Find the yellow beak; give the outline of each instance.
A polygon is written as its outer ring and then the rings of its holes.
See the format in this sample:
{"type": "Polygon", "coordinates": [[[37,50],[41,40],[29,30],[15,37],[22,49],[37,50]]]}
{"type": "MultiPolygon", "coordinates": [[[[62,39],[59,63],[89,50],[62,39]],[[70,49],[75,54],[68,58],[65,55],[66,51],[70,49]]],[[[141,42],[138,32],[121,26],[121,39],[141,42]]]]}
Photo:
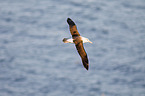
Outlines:
{"type": "Polygon", "coordinates": [[[92,43],[90,40],[89,43],[92,43]]]}

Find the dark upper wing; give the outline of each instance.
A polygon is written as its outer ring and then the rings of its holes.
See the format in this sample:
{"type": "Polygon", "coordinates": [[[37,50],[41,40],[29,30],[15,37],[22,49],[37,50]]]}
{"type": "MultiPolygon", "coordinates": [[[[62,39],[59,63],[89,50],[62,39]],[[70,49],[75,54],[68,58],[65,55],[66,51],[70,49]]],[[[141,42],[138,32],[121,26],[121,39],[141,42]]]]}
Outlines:
{"type": "Polygon", "coordinates": [[[84,67],[88,70],[89,66],[88,59],[87,55],[83,46],[83,42],[81,41],[82,42],[77,43],[79,42],[74,42],[76,46],[76,48],[78,52],[81,57],[84,67]]]}
{"type": "Polygon", "coordinates": [[[67,21],[69,25],[70,31],[73,38],[76,36],[80,36],[80,35],[74,22],[69,18],[68,17],[67,21]]]}

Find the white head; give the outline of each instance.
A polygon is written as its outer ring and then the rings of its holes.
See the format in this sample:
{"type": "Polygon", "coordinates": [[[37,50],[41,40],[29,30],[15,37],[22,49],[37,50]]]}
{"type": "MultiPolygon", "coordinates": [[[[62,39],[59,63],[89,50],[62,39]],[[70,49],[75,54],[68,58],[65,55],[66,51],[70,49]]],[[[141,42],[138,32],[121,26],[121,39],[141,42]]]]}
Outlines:
{"type": "Polygon", "coordinates": [[[83,43],[88,43],[86,42],[92,43],[88,38],[82,37],[83,43]]]}

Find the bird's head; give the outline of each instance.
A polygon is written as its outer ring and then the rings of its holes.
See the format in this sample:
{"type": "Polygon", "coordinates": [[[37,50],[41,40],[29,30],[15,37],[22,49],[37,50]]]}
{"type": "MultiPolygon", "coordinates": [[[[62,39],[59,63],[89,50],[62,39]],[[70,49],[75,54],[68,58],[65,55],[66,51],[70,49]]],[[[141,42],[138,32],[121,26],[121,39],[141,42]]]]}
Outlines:
{"type": "Polygon", "coordinates": [[[86,42],[92,43],[88,38],[82,37],[83,43],[88,43],[86,42]]]}
{"type": "Polygon", "coordinates": [[[87,42],[92,43],[88,38],[87,41],[87,42]]]}

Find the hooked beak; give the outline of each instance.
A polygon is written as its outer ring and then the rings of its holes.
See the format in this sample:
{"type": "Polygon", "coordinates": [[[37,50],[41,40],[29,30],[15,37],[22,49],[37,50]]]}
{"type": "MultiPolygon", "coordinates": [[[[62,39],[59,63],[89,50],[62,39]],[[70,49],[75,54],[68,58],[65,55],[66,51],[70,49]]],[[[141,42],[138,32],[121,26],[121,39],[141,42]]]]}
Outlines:
{"type": "Polygon", "coordinates": [[[89,43],[92,43],[90,40],[89,43]]]}

